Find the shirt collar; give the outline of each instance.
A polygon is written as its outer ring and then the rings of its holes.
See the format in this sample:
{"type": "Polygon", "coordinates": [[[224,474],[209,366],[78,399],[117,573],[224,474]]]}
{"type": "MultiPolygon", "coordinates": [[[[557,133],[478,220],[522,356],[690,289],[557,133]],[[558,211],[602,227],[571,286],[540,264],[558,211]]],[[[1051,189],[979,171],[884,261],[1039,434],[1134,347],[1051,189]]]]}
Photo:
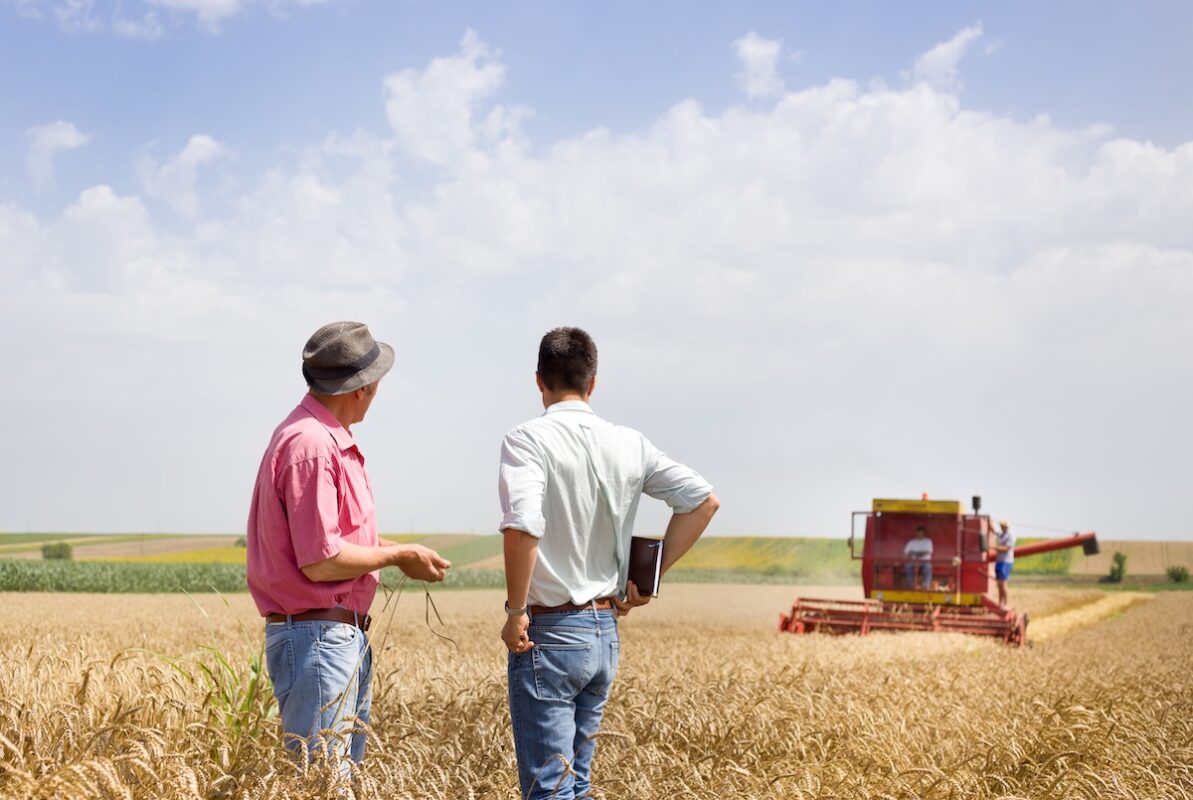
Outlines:
{"type": "Polygon", "coordinates": [[[326,428],[342,451],[346,451],[356,446],[354,436],[340,424],[327,408],[314,397],[308,393],[301,401],[300,406],[310,414],[326,428]]]}
{"type": "Polygon", "coordinates": [[[545,409],[543,416],[561,411],[578,411],[591,414],[594,413],[586,401],[578,400],[565,400],[554,404],[545,409]]]}

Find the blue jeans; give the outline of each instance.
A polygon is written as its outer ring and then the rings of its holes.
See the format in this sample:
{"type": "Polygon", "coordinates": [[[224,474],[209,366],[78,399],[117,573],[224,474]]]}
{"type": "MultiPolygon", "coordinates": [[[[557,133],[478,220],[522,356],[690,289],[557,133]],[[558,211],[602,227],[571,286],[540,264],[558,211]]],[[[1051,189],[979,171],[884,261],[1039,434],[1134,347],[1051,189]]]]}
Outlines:
{"type": "Polygon", "coordinates": [[[300,756],[305,746],[311,758],[330,758],[337,762],[345,775],[350,771],[344,759],[345,754],[358,763],[363,759],[366,739],[363,729],[369,722],[372,695],[371,690],[372,664],[371,650],[365,633],[354,625],[330,621],[308,620],[266,624],[266,664],[278,704],[286,747],[300,756]]]}
{"type": "Polygon", "coordinates": [[[909,561],[905,566],[906,581],[908,588],[918,588],[922,582],[924,588],[930,587],[932,575],[932,564],[927,561],[909,561]],[[917,581],[917,574],[923,580],[917,581]]]}
{"type": "Polygon", "coordinates": [[[590,770],[596,744],[595,739],[619,661],[619,636],[613,610],[584,610],[535,615],[530,621],[529,638],[536,646],[524,653],[508,654],[509,702],[522,796],[528,800],[552,797],[561,800],[590,796],[590,770]]]}

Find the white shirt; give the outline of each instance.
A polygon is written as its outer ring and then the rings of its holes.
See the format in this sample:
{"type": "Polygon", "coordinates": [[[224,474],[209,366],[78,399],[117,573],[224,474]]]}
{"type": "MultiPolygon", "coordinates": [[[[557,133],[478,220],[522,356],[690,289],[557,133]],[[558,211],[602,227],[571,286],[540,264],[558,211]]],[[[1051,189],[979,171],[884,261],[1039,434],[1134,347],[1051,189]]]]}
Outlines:
{"type": "Polygon", "coordinates": [[[1008,549],[1004,552],[999,552],[996,557],[996,562],[1009,563],[1014,563],[1014,549],[1016,540],[1014,535],[1008,530],[1004,532],[1000,530],[996,533],[997,542],[999,546],[1006,546],[1008,549]]]}
{"type": "Polygon", "coordinates": [[[931,539],[927,537],[921,539],[917,537],[910,540],[906,543],[904,550],[904,556],[916,560],[931,560],[933,552],[933,543],[931,539]]]}
{"type": "Polygon", "coordinates": [[[522,530],[540,539],[528,597],[529,604],[554,606],[569,603],[581,604],[624,591],[630,540],[640,497],[643,493],[666,502],[674,513],[690,513],[712,493],[712,486],[694,471],[667,457],[636,430],[607,422],[594,414],[587,403],[578,400],[555,403],[544,414],[511,430],[503,440],[499,478],[499,493],[503,516],[499,528],[522,530]]]}

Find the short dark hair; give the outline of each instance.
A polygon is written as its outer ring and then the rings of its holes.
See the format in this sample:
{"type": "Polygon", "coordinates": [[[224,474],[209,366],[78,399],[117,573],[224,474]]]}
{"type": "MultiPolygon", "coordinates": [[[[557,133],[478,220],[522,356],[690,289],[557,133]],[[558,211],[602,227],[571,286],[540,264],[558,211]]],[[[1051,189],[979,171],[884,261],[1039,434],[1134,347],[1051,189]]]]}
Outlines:
{"type": "Polygon", "coordinates": [[[597,371],[598,357],[595,342],[584,330],[574,327],[558,327],[545,334],[540,343],[537,366],[537,371],[545,386],[552,391],[570,390],[587,395],[589,386],[597,371]]]}

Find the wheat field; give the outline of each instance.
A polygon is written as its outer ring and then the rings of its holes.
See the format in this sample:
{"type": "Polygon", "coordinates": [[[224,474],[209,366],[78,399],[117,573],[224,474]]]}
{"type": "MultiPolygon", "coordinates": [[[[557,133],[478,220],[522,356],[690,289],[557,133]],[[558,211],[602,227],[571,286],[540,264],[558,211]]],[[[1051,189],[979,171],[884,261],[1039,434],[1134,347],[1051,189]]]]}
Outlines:
{"type": "MultiPolygon", "coordinates": [[[[840,638],[779,635],[775,623],[796,593],[825,595],[806,587],[677,585],[623,622],[621,668],[600,737],[593,777],[605,798],[1189,798],[1193,788],[1193,593],[1121,598],[1092,591],[1021,590],[1012,595],[1017,607],[1030,611],[1041,633],[1033,647],[1016,650],[991,642],[952,635],[911,634],[840,638]]],[[[29,798],[516,798],[516,777],[505,700],[505,657],[497,634],[503,618],[498,592],[437,592],[434,596],[444,624],[429,629],[423,594],[409,590],[376,621],[372,634],[376,653],[372,738],[366,762],[349,786],[324,767],[295,764],[282,755],[268,687],[253,681],[252,660],[260,654],[261,626],[247,597],[4,594],[11,622],[0,633],[0,797],[29,798]]]]}

